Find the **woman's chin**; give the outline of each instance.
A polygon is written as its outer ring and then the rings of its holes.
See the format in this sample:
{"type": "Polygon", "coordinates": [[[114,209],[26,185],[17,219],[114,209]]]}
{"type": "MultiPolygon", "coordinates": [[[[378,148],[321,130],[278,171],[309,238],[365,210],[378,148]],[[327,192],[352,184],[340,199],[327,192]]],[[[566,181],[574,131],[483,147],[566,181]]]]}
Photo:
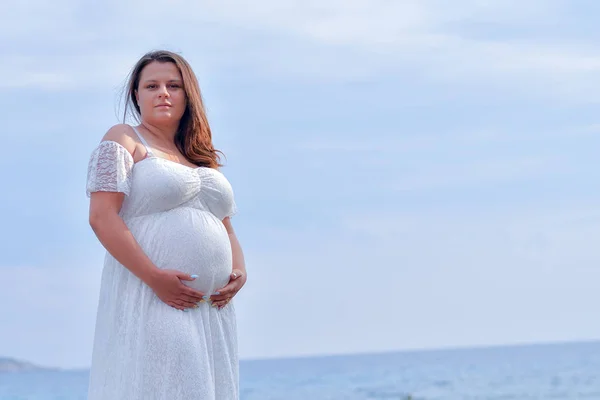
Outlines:
{"type": "Polygon", "coordinates": [[[167,125],[178,124],[181,117],[178,116],[168,111],[164,112],[153,113],[150,117],[144,118],[153,125],[161,126],[159,125],[167,125]]]}

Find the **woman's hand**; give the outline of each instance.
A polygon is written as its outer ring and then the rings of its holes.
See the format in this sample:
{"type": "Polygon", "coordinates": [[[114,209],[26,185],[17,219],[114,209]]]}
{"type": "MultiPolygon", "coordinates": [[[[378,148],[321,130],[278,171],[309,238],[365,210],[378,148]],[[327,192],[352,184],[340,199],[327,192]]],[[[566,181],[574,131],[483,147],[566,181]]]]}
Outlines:
{"type": "Polygon", "coordinates": [[[219,309],[223,308],[237,293],[243,286],[246,282],[247,278],[245,273],[238,269],[234,269],[231,274],[229,283],[224,287],[216,291],[219,294],[215,294],[210,297],[213,306],[219,309]]]}
{"type": "Polygon", "coordinates": [[[160,270],[151,280],[149,285],[161,300],[168,305],[180,310],[188,308],[197,308],[200,301],[202,300],[204,294],[185,285],[180,281],[193,281],[197,277],[175,270],[160,270]]]}

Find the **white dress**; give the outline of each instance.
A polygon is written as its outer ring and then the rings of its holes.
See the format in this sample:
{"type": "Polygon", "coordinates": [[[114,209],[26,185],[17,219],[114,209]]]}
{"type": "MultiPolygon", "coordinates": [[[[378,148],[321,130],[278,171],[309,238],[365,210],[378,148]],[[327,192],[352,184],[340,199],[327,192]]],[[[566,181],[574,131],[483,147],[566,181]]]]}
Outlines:
{"type": "MultiPolygon", "coordinates": [[[[239,398],[237,336],[235,310],[232,302],[220,310],[207,303],[201,303],[199,308],[180,311],[162,302],[151,289],[107,252],[103,268],[90,375],[88,400],[235,400],[239,398]]],[[[148,152],[148,157],[135,164],[129,152],[117,142],[102,141],[91,155],[88,168],[87,194],[97,191],[122,192],[126,194],[120,214],[144,251],[158,268],[178,270],[199,276],[196,280],[184,283],[209,295],[227,284],[232,270],[232,253],[230,241],[221,219],[236,213],[232,188],[225,176],[215,169],[204,167],[194,168],[154,156],[143,137],[135,130],[148,152]]]]}

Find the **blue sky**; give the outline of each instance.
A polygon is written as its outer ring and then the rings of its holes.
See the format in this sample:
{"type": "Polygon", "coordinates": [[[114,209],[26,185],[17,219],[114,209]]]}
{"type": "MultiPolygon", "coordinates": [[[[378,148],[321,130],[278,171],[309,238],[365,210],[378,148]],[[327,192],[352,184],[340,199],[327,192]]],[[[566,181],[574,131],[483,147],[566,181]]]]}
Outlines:
{"type": "Polygon", "coordinates": [[[2,138],[0,220],[0,354],[61,367],[89,366],[103,250],[87,224],[86,171],[89,154],[109,127],[120,121],[119,92],[132,65],[146,51],[160,47],[180,52],[192,63],[202,87],[217,147],[228,156],[223,170],[234,186],[239,213],[233,221],[246,254],[249,282],[237,299],[241,357],[250,358],[586,339],[600,339],[600,323],[597,316],[599,270],[600,196],[597,162],[600,128],[600,34],[595,17],[600,4],[590,1],[529,1],[495,0],[416,1],[352,0],[223,2],[145,1],[90,3],[60,0],[49,5],[43,1],[0,5],[2,138]]]}

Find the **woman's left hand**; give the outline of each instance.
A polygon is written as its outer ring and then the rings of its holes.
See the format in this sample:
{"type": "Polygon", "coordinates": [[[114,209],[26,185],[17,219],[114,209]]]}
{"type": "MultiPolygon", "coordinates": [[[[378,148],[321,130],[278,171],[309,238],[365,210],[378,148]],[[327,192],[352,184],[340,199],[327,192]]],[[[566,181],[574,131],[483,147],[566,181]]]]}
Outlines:
{"type": "Polygon", "coordinates": [[[230,275],[230,280],[228,284],[224,287],[216,291],[219,294],[213,294],[210,298],[212,306],[217,307],[219,310],[229,303],[229,302],[245,284],[247,278],[245,273],[238,269],[234,269],[230,275]]]}

